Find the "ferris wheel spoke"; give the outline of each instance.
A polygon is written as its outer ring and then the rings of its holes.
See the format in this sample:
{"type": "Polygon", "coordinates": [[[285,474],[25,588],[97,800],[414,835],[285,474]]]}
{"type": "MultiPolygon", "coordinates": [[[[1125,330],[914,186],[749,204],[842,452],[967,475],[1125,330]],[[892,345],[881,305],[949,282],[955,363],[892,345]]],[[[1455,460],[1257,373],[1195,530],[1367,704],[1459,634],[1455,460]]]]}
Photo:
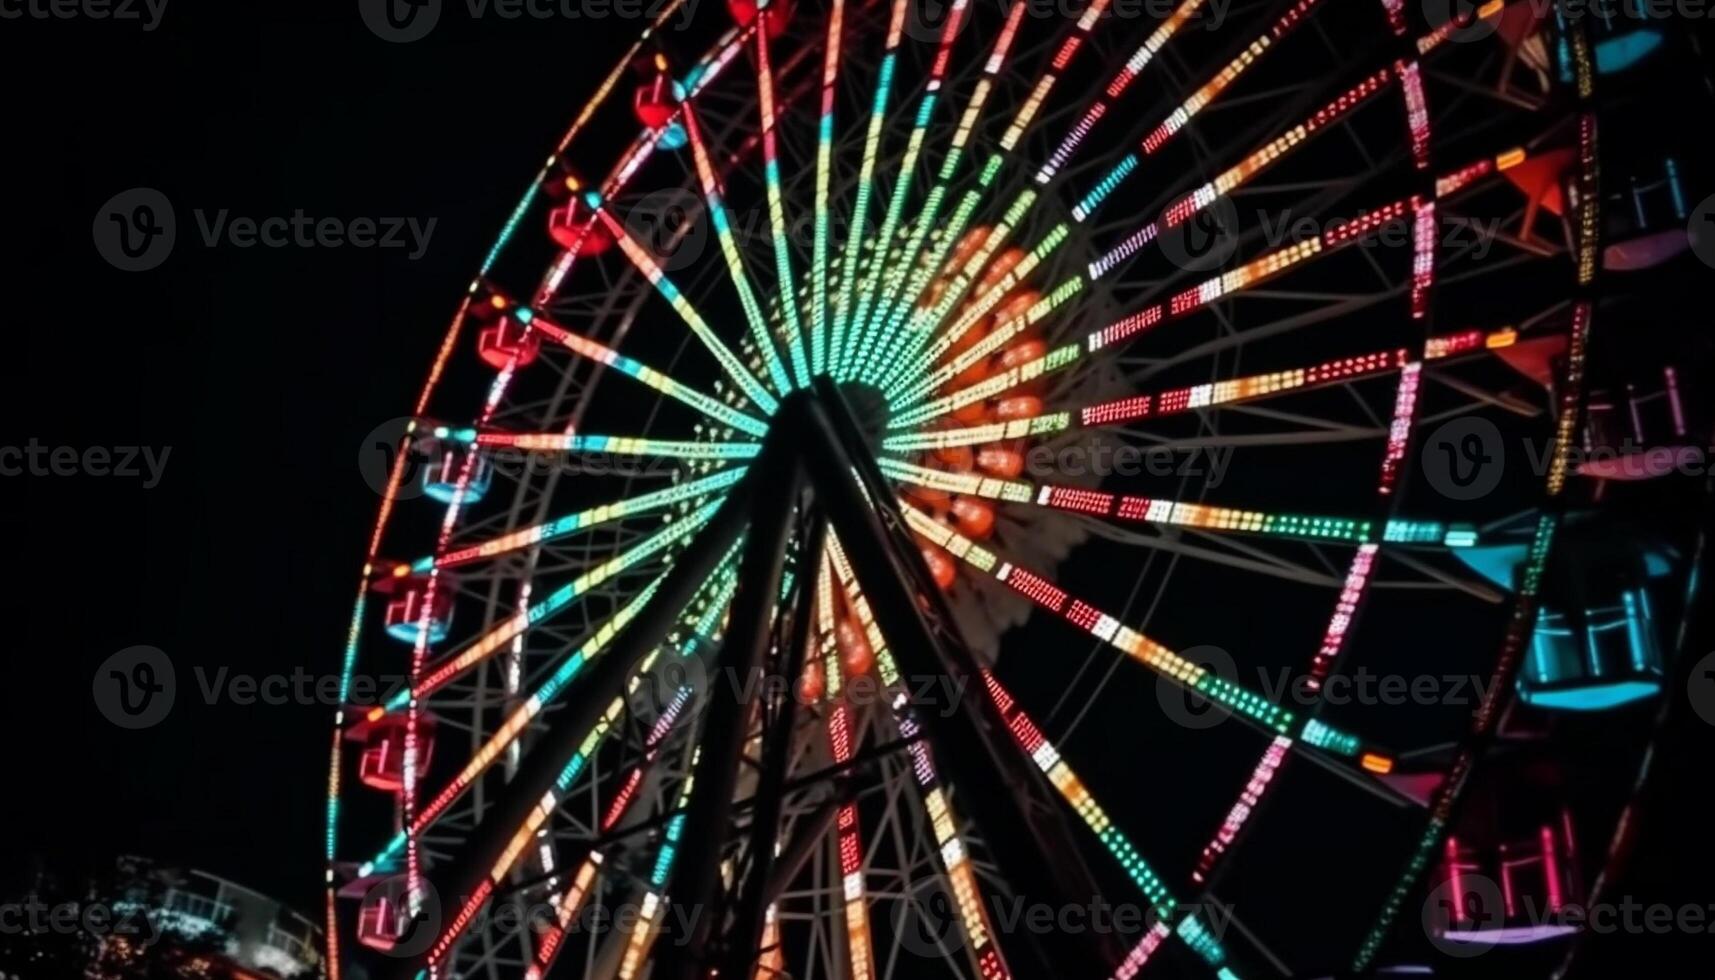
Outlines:
{"type": "Polygon", "coordinates": [[[595,746],[599,745],[607,733],[622,717],[626,702],[622,695],[611,700],[560,773],[553,786],[525,816],[522,823],[512,831],[498,859],[488,868],[470,893],[462,896],[462,903],[458,911],[437,937],[428,954],[428,977],[440,977],[442,964],[453,951],[476,915],[489,900],[497,884],[504,879],[539,833],[565,791],[588,766],[595,746]]]}
{"type": "Polygon", "coordinates": [[[1086,284],[1080,274],[1060,284],[1036,302],[1024,313],[1013,318],[933,372],[927,370],[955,346],[966,334],[986,317],[1049,256],[1065,242],[1069,233],[1066,224],[1057,225],[1011,269],[970,306],[949,328],[940,334],[888,390],[890,401],[901,408],[914,404],[925,395],[983,357],[993,353],[1019,332],[1049,315],[1057,307],[1074,296],[1086,284]]]}
{"type": "MultiPolygon", "coordinates": [[[[1002,246],[1009,243],[1014,232],[1039,198],[1036,191],[1025,187],[995,225],[986,231],[977,247],[961,262],[955,251],[953,265],[960,266],[945,283],[938,298],[929,307],[912,310],[905,333],[907,337],[906,349],[883,372],[879,385],[891,397],[906,380],[905,373],[950,348],[957,338],[946,336],[956,329],[961,336],[981,315],[961,320],[941,331],[950,313],[966,298],[973,287],[986,284],[985,278],[996,265],[992,262],[1002,246]],[[927,347],[932,351],[926,357],[922,351],[927,347]]],[[[959,240],[982,198],[982,192],[999,172],[1002,156],[994,154],[979,176],[979,187],[967,191],[923,272],[926,278],[920,290],[929,286],[928,276],[941,269],[949,253],[960,247],[959,240]]],[[[981,298],[991,310],[1003,297],[996,291],[981,298]]],[[[1009,289],[1017,284],[1017,278],[1005,282],[1009,289]]]]}
{"type": "Polygon", "coordinates": [[[766,424],[684,384],[605,345],[562,328],[526,307],[517,307],[513,315],[523,314],[533,330],[586,358],[604,365],[690,406],[712,419],[724,423],[750,435],[760,437],[768,431],[766,424]]]}
{"type": "Polygon", "coordinates": [[[964,562],[1107,643],[1165,679],[1220,706],[1271,736],[1287,735],[1318,750],[1358,760],[1368,769],[1391,768],[1392,756],[1314,718],[1300,717],[1242,686],[1221,678],[1146,636],[1120,623],[1116,618],[1060,589],[1046,578],[1013,563],[938,522],[911,505],[902,503],[902,509],[913,531],[964,562]]]}
{"type": "Polygon", "coordinates": [[[1450,528],[1442,522],[1392,519],[1381,522],[1359,517],[1273,513],[1217,506],[1203,503],[1126,495],[1069,486],[947,472],[884,457],[879,463],[886,474],[909,485],[972,497],[1040,507],[1090,516],[1212,531],[1305,541],[1359,544],[1375,543],[1464,546],[1475,543],[1476,530],[1469,527],[1450,528]]]}
{"type": "MultiPolygon", "coordinates": [[[[1233,406],[1378,377],[1403,369],[1409,362],[1406,350],[1375,351],[1326,360],[1310,365],[1152,393],[1138,394],[1055,411],[953,429],[928,429],[928,424],[964,407],[994,397],[1074,363],[1080,354],[1076,344],[1062,347],[899,415],[896,428],[921,427],[916,431],[889,436],[882,442],[885,449],[897,451],[952,448],[1008,439],[1132,423],[1200,409],[1233,406]]],[[[1469,330],[1429,338],[1424,354],[1424,360],[1452,360],[1510,347],[1519,340],[1516,327],[1489,331],[1469,330]]]]}
{"type": "MultiPolygon", "coordinates": [[[[792,294],[796,281],[792,272],[780,170],[777,125],[776,87],[770,52],[770,31],[763,22],[775,16],[789,16],[785,8],[760,7],[753,21],[756,86],[761,135],[768,215],[781,311],[788,350],[798,350],[802,344],[803,329],[797,302],[793,301],[792,294]]],[[[766,349],[774,350],[771,340],[766,349]]]]}
{"type": "MultiPolygon", "coordinates": [[[[667,880],[682,829],[684,805],[688,802],[691,785],[688,779],[680,788],[673,816],[668,817],[663,843],[650,878],[651,890],[645,894],[647,913],[627,937],[616,968],[620,975],[635,976],[657,932],[656,914],[665,897],[660,890],[667,880]],[[651,906],[647,894],[656,896],[651,906]]],[[[615,829],[636,800],[636,792],[645,771],[654,763],[667,737],[696,695],[690,687],[681,685],[645,736],[643,758],[627,772],[601,821],[600,830],[607,834],[615,829]]],[[[540,974],[545,976],[575,910],[567,908],[581,904],[580,884],[576,879],[560,899],[558,921],[550,926],[537,961],[540,974]]],[[[695,637],[702,641],[713,635],[714,626],[730,601],[737,581],[731,553],[716,580],[720,583],[696,626],[695,637]]],[[[600,860],[600,852],[591,851],[591,858],[600,860]]]]}
{"type": "MultiPolygon", "coordinates": [[[[612,832],[636,802],[636,792],[646,770],[655,762],[664,742],[696,694],[688,687],[679,687],[650,728],[643,742],[643,757],[621,780],[600,824],[600,832],[612,832]]],[[[535,961],[538,977],[544,977],[551,968],[571,922],[583,907],[590,891],[590,880],[604,858],[601,851],[591,850],[569,885],[554,902],[555,917],[542,937],[535,961]]],[[[708,607],[713,612],[725,608],[725,601],[730,601],[736,580],[730,564],[719,578],[720,586],[715,597],[708,607]]],[[[706,612],[696,628],[696,637],[712,636],[712,616],[706,612]]],[[[685,797],[681,795],[678,808],[683,808],[685,797]]]]}
{"type": "Polygon", "coordinates": [[[791,349],[799,386],[807,386],[811,383],[814,353],[829,343],[829,321],[832,313],[828,284],[830,237],[829,226],[834,128],[846,0],[833,0],[830,11],[824,55],[820,108],[817,127],[811,281],[811,325],[807,341],[801,335],[791,349]]]}
{"type": "MultiPolygon", "coordinates": [[[[1244,403],[1361,380],[1399,370],[1404,364],[1403,350],[1370,352],[1322,361],[1308,366],[1135,395],[964,428],[911,432],[887,437],[883,447],[895,450],[952,448],[991,441],[1124,424],[1202,409],[1244,403]]],[[[1068,345],[899,415],[898,427],[923,426],[961,408],[1002,394],[1075,362],[1080,354],[1077,345],[1068,345]]]]}
{"type": "MultiPolygon", "coordinates": [[[[732,283],[775,392],[784,393],[792,390],[793,384],[780,357],[760,304],[753,290],[734,236],[717,175],[711,162],[694,106],[688,103],[683,106],[684,120],[709,219],[713,228],[732,283]]],[[[795,330],[788,349],[797,349],[795,330]]],[[[759,30],[756,35],[762,36],[767,32],[759,30]]]]}
{"type": "Polygon", "coordinates": [[[1164,228],[1172,228],[1198,214],[1224,195],[1230,195],[1317,135],[1356,112],[1398,75],[1392,66],[1377,70],[1302,121],[1250,153],[1241,161],[1171,204],[1160,215],[1126,237],[1089,265],[1088,274],[1092,280],[1099,279],[1136,254],[1141,248],[1157,239],[1164,228]]]}
{"type": "Polygon", "coordinates": [[[744,365],[667,275],[653,255],[633,237],[624,224],[603,209],[599,216],[629,261],[654,287],[720,365],[727,376],[764,414],[770,414],[778,407],[778,401],[744,365]]]}
{"type": "MultiPolygon", "coordinates": [[[[1308,130],[1302,125],[1262,148],[1217,180],[1194,192],[1160,219],[1147,225],[1088,268],[1060,283],[1041,304],[1001,325],[983,341],[904,391],[888,389],[906,407],[1000,348],[1090,282],[1104,274],[1158,235],[1163,220],[1171,227],[1217,199],[1221,182],[1235,186],[1306,136],[1308,130]]],[[[1176,316],[1200,306],[1214,298],[1281,271],[1325,245],[1335,247],[1340,229],[1330,229],[1313,248],[1290,247],[1273,252],[1233,272],[1173,298],[1165,312],[1176,316]]],[[[1188,101],[1145,141],[1145,153],[1152,153],[1201,107],[1209,103],[1263,50],[1255,45],[1188,101]]],[[[1311,119],[1320,126],[1350,111],[1391,76],[1399,79],[1408,94],[1408,102],[1421,102],[1420,83],[1414,62],[1373,74],[1311,119]]],[[[993,301],[978,303],[933,344],[918,368],[935,361],[991,309],[1013,282],[989,291],[993,301]]],[[[1081,223],[1132,172],[1139,158],[1134,154],[1126,158],[1073,209],[1073,218],[1081,223]]],[[[1121,329],[1102,343],[1112,342],[1153,325],[1165,316],[1159,304],[1123,321],[1121,329]]],[[[1346,224],[1354,226],[1397,219],[1409,202],[1386,206],[1346,224]]],[[[1303,15],[1311,3],[1300,3],[1285,15],[1266,38],[1283,36],[1303,15]]],[[[1427,145],[1427,118],[1413,124],[1414,149],[1427,145]]],[[[1096,335],[1091,335],[1090,350],[1097,350],[1096,335]]],[[[1420,204],[1412,210],[1432,209],[1433,204],[1420,204]]]]}
{"type": "Polygon", "coordinates": [[[1080,198],[1072,210],[1073,217],[1080,223],[1091,215],[1141,164],[1145,158],[1154,154],[1200,112],[1214,102],[1254,64],[1298,26],[1317,5],[1318,0],[1290,0],[1288,8],[1267,31],[1257,37],[1230,62],[1183,101],[1142,141],[1141,145],[1123,157],[1088,191],[1080,198]]]}
{"type": "Polygon", "coordinates": [[[631,548],[602,563],[506,620],[471,642],[465,649],[434,664],[410,690],[399,695],[377,710],[390,712],[402,707],[410,700],[425,698],[506,646],[514,639],[614,577],[627,571],[692,535],[706,524],[721,504],[717,501],[706,505],[674,522],[631,548]]]}
{"type": "MultiPolygon", "coordinates": [[[[1178,905],[1174,895],[1124,831],[1113,820],[1057,748],[1004,687],[992,671],[982,673],[986,691],[1007,724],[1010,733],[1048,779],[1051,785],[1101,842],[1105,849],[1149,901],[1154,924],[1149,933],[1155,938],[1150,951],[1171,933],[1178,935],[1211,968],[1222,969],[1227,955],[1217,936],[1207,930],[1192,912],[1180,918],[1173,929],[1165,924],[1174,920],[1178,905]]],[[[1136,951],[1120,965],[1115,977],[1133,975],[1143,962],[1132,963],[1136,951]]]]}
{"type": "MultiPolygon", "coordinates": [[[[1212,299],[1260,284],[1314,254],[1326,254],[1359,240],[1379,226],[1407,217],[1433,220],[1437,203],[1474,185],[1480,179],[1517,166],[1529,158],[1524,150],[1516,146],[1491,156],[1482,156],[1435,179],[1432,194],[1418,195],[1364,212],[1351,220],[1335,224],[1319,236],[1269,252],[1229,272],[1171,296],[1170,302],[1153,304],[1085,338],[1090,352],[1120,342],[1200,307],[1212,299]]],[[[1419,262],[1411,283],[1414,309],[1422,305],[1434,268],[1419,262]]],[[[1216,195],[1206,186],[1174,207],[1186,210],[1180,221],[1211,203],[1216,195]]],[[[1435,245],[1432,233],[1426,240],[1421,226],[1414,231],[1414,248],[1421,256],[1435,245]]],[[[1104,259],[1090,266],[1092,277],[1108,272],[1118,262],[1104,259]]],[[[1136,237],[1145,242],[1153,238],[1159,222],[1147,225],[1136,237]]]]}
{"type": "Polygon", "coordinates": [[[468,441],[480,447],[506,447],[535,451],[554,451],[572,453],[608,453],[620,455],[702,460],[749,460],[759,454],[761,443],[753,441],[732,442],[693,440],[668,440],[623,436],[580,433],[530,433],[487,431],[469,434],[468,441]]]}
{"type": "Polygon", "coordinates": [[[717,569],[739,535],[749,510],[749,488],[755,481],[744,481],[708,522],[708,526],[681,555],[644,609],[614,642],[614,648],[598,662],[585,686],[595,695],[558,714],[523,767],[508,784],[508,795],[485,812],[463,851],[451,864],[446,875],[463,902],[456,914],[440,929],[425,959],[431,979],[439,976],[447,957],[500,882],[523,855],[567,791],[590,766],[592,754],[626,710],[626,678],[636,678],[635,668],[654,651],[699,589],[717,569]],[[604,707],[599,691],[622,690],[604,707]]]}
{"type": "Polygon", "coordinates": [[[1199,11],[1205,0],[1184,0],[1181,4],[1147,37],[1101,94],[1092,100],[1081,117],[1061,140],[1035,178],[1039,184],[1046,184],[1069,159],[1089,132],[1150,62],[1158,51],[1199,11]]]}
{"type": "MultiPolygon", "coordinates": [[[[441,816],[523,733],[532,720],[566,688],[588,662],[599,656],[616,635],[633,619],[659,587],[662,575],[644,589],[615,616],[605,623],[564,661],[547,681],[533,691],[474,753],[464,766],[426,806],[418,810],[411,825],[399,831],[376,856],[359,868],[359,877],[367,876],[377,867],[387,866],[405,845],[408,836],[423,836],[441,816]]],[[[386,712],[378,707],[370,712],[368,720],[376,720],[386,712]]]]}
{"type": "Polygon", "coordinates": [[[1060,45],[1047,70],[1040,74],[1031,92],[1019,108],[999,142],[999,151],[990,154],[978,174],[978,186],[966,192],[929,260],[911,273],[906,300],[896,305],[886,331],[899,337],[904,349],[889,348],[877,383],[891,393],[902,366],[919,363],[918,353],[952,309],[977,282],[979,273],[988,268],[989,259],[1037,202],[1039,194],[1028,186],[1022,189],[1005,211],[1003,223],[991,231],[963,269],[955,270],[940,299],[926,311],[916,305],[936,275],[942,272],[948,255],[963,238],[966,227],[984,193],[990,188],[1012,152],[1037,118],[1038,111],[1079,53],[1087,47],[1108,6],[1108,0],[1092,0],[1078,19],[1071,34],[1060,45]]]}
{"type": "Polygon", "coordinates": [[[566,888],[551,898],[549,905],[553,913],[553,919],[540,935],[527,977],[538,978],[548,976],[574,920],[579,917],[596,890],[602,865],[605,859],[601,852],[592,849],[579,864],[566,888]]]}
{"type": "MultiPolygon", "coordinates": [[[[1224,296],[1230,296],[1277,277],[1310,258],[1349,246],[1376,228],[1416,210],[1419,202],[1413,197],[1379,207],[1325,231],[1320,235],[1270,252],[1232,270],[1174,295],[1169,301],[1148,306],[1084,337],[1078,357],[1118,344],[1159,325],[1183,317],[1224,296]]],[[[889,426],[900,427],[924,419],[911,407],[965,370],[981,362],[1052,312],[1053,307],[1068,299],[1087,283],[1081,272],[1064,281],[1029,310],[1000,325],[986,337],[900,394],[895,404],[902,410],[889,426]]],[[[1064,348],[1054,353],[1061,367],[1077,358],[1064,348]]]]}
{"type": "MultiPolygon", "coordinates": [[[[656,860],[648,876],[637,915],[629,931],[622,934],[624,941],[613,975],[620,980],[632,980],[641,973],[660,932],[662,914],[667,904],[667,888],[675,864],[681,850],[686,808],[693,799],[693,781],[686,780],[678,791],[673,814],[666,822],[657,852],[656,860]]],[[[693,765],[698,753],[693,753],[693,765]]]]}
{"type": "MultiPolygon", "coordinates": [[[[868,914],[864,864],[864,850],[859,814],[855,803],[847,801],[840,806],[836,821],[842,892],[842,908],[849,968],[853,977],[874,976],[875,958],[868,914]]],[[[835,765],[846,765],[852,758],[851,707],[837,692],[826,725],[826,736],[835,765]]],[[[834,663],[829,675],[829,685],[837,684],[838,664],[834,663]]],[[[828,660],[835,660],[829,643],[828,660]]]]}
{"type": "MultiPolygon", "coordinates": [[[[895,253],[885,235],[878,239],[886,258],[877,260],[881,268],[896,270],[888,277],[887,286],[873,312],[874,325],[868,332],[880,338],[879,349],[871,349],[859,342],[865,358],[857,370],[857,376],[874,382],[883,366],[889,365],[898,344],[905,339],[899,334],[904,313],[913,306],[929,270],[939,266],[938,258],[918,266],[918,258],[938,217],[952,179],[957,172],[970,136],[976,129],[986,103],[995,86],[995,80],[1005,64],[1025,11],[1022,5],[1016,5],[1009,12],[957,126],[925,202],[912,221],[910,239],[895,253]]],[[[944,234],[948,244],[962,232],[962,228],[944,234]]],[[[899,187],[907,187],[906,175],[902,170],[899,187]]],[[[940,84],[938,79],[931,82],[931,93],[940,84]]],[[[927,122],[927,114],[919,115],[920,124],[927,122]]],[[[938,68],[944,61],[944,56],[937,61],[938,68]]]]}
{"type": "Polygon", "coordinates": [[[856,299],[856,307],[846,336],[847,349],[833,365],[837,377],[860,377],[879,340],[872,328],[871,319],[893,285],[904,273],[904,269],[887,263],[898,231],[930,122],[940,97],[951,48],[965,16],[969,0],[951,0],[924,91],[919,100],[903,158],[893,169],[894,185],[876,236],[872,261],[856,299]]]}
{"type": "Polygon", "coordinates": [[[831,334],[812,347],[812,371],[815,375],[837,370],[846,360],[847,333],[852,329],[856,305],[859,300],[858,282],[863,261],[862,252],[874,188],[875,174],[889,102],[910,0],[893,0],[882,56],[871,101],[862,157],[842,263],[840,298],[834,312],[831,334]]]}
{"type": "MultiPolygon", "coordinates": [[[[854,801],[842,802],[836,817],[837,848],[842,874],[842,913],[846,929],[848,957],[853,976],[875,976],[876,965],[868,909],[871,898],[864,873],[866,865],[859,813],[854,801]]],[[[858,623],[897,720],[902,723],[905,694],[899,687],[899,671],[837,536],[830,532],[826,552],[839,583],[844,605],[858,623]]],[[[826,588],[818,603],[818,635],[824,674],[833,703],[828,714],[827,739],[835,766],[846,766],[852,761],[852,708],[841,689],[842,664],[834,626],[836,601],[826,588]]],[[[995,972],[983,974],[995,978],[1007,976],[997,948],[993,948],[980,900],[971,909],[968,902],[976,897],[974,880],[953,828],[950,810],[931,815],[942,846],[940,856],[944,861],[957,852],[946,873],[964,875],[960,880],[973,888],[960,899],[960,915],[975,954],[978,942],[991,948],[979,961],[990,963],[995,972]]],[[[914,741],[913,748],[923,747],[918,733],[907,734],[901,726],[900,738],[914,741]]]]}

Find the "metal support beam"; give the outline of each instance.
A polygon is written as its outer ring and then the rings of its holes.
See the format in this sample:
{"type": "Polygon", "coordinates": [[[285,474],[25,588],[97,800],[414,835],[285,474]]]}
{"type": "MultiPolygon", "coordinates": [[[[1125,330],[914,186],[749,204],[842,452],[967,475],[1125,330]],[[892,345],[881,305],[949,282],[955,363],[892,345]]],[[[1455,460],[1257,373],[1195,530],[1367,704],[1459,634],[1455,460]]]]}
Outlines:
{"type": "Polygon", "coordinates": [[[708,708],[700,738],[700,752],[693,776],[694,786],[683,830],[684,847],[668,890],[668,903],[690,910],[676,919],[663,908],[661,922],[686,922],[687,936],[665,936],[658,946],[653,976],[659,980],[693,980],[707,974],[714,943],[722,933],[725,903],[717,900],[721,856],[731,831],[733,797],[751,711],[750,693],[760,690],[766,656],[775,634],[774,622],[803,474],[796,459],[777,457],[790,451],[791,421],[770,433],[769,447],[778,455],[770,468],[754,473],[763,479],[751,501],[751,513],[719,671],[734,674],[710,685],[708,708]]]}
{"type": "MultiPolygon", "coordinates": [[[[806,519],[809,526],[799,558],[796,580],[798,591],[787,642],[777,658],[784,684],[772,717],[764,718],[762,762],[754,795],[748,863],[735,877],[737,896],[718,975],[725,977],[745,977],[760,948],[782,806],[785,796],[786,775],[797,725],[799,699],[793,685],[802,672],[811,633],[827,523],[821,512],[813,509],[806,519]]],[[[764,686],[764,695],[775,686],[764,686]]]]}
{"type": "MultiPolygon", "coordinates": [[[[825,379],[817,379],[816,399],[807,405],[803,449],[812,487],[842,542],[903,671],[909,675],[950,677],[949,685],[911,685],[931,740],[955,784],[973,804],[970,808],[1007,879],[1024,899],[1057,908],[1088,903],[1100,892],[1045,781],[1014,740],[987,693],[979,664],[953,631],[949,613],[900,512],[839,391],[825,379]]],[[[1026,974],[1077,978],[1106,976],[1124,955],[1109,937],[1050,934],[1006,937],[1010,961],[1032,964],[1026,974]]]]}

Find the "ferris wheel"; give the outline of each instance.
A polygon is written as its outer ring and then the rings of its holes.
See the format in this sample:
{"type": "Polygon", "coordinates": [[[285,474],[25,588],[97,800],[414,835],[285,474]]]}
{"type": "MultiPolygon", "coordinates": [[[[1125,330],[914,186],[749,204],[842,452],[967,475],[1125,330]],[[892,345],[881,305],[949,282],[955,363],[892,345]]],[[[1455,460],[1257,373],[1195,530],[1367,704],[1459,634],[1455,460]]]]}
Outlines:
{"type": "Polygon", "coordinates": [[[1439,22],[1396,0],[1051,4],[888,0],[733,2],[668,32],[666,8],[582,106],[467,288],[393,460],[344,655],[345,679],[404,672],[410,685],[371,704],[346,696],[331,742],[327,853],[328,961],[335,976],[978,977],[1284,976],[1376,967],[1418,900],[1525,660],[1568,477],[1600,270],[1595,40],[1536,4],[1496,2],[1439,22]],[[1545,440],[1542,472],[1468,494],[1475,459],[1419,451],[1427,431],[1478,423],[1545,440]],[[1349,697],[1355,678],[1409,671],[1477,677],[1471,698],[1349,697]],[[1102,905],[1141,914],[1108,927],[1033,928],[1027,913],[1102,905]],[[1503,545],[1517,567],[1505,584],[1471,571],[1503,545]]]}

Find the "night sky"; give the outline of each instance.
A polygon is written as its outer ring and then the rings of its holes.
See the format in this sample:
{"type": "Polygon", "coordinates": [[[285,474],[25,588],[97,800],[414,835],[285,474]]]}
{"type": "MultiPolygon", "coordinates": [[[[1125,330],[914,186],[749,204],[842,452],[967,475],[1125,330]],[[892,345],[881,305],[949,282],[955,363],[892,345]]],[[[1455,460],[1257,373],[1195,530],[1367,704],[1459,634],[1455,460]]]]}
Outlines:
{"type": "Polygon", "coordinates": [[[312,910],[318,884],[328,706],[205,704],[203,688],[224,665],[230,674],[333,673],[377,498],[362,480],[356,458],[366,432],[408,411],[447,319],[487,244],[608,59],[592,56],[634,36],[635,22],[470,22],[456,3],[430,38],[411,44],[386,43],[367,31],[352,4],[236,4],[172,0],[158,30],[101,21],[0,21],[0,74],[7,92],[5,262],[11,335],[25,350],[6,358],[7,444],[171,448],[158,485],[144,490],[142,478],[44,477],[0,485],[10,573],[7,714],[13,758],[7,820],[22,819],[4,847],[10,872],[42,859],[62,870],[129,851],[222,874],[312,910]],[[195,212],[211,223],[222,207],[237,216],[406,217],[437,221],[420,259],[403,249],[204,247],[195,212]],[[178,696],[169,718],[144,732],[119,730],[99,714],[89,693],[96,667],[113,652],[141,643],[164,649],[176,667],[178,696]],[[160,268],[127,274],[107,264],[92,245],[92,217],[108,197],[136,186],[161,190],[177,213],[177,245],[160,268]]]}

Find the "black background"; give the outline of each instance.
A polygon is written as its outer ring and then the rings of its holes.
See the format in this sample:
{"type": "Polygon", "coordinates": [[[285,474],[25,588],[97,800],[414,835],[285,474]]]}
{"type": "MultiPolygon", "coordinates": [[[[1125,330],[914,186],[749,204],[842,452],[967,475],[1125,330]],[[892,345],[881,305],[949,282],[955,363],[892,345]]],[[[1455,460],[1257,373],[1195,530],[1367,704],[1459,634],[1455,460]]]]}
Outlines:
{"type": "Polygon", "coordinates": [[[10,758],[8,870],[16,874],[39,862],[66,872],[130,852],[227,876],[309,910],[316,908],[329,706],[206,704],[197,674],[334,673],[376,503],[356,464],[365,433],[407,412],[468,276],[543,157],[639,23],[626,20],[469,20],[464,3],[450,3],[433,34],[412,44],[387,43],[365,28],[354,3],[248,4],[170,0],[159,28],[84,19],[0,20],[0,80],[5,92],[3,231],[9,345],[4,426],[9,444],[172,447],[161,482],[80,476],[5,480],[1,512],[8,568],[7,751],[10,758]],[[425,254],[412,261],[403,249],[204,246],[193,212],[238,216],[411,217],[437,220],[425,254]],[[97,712],[89,692],[98,663],[136,643],[164,649],[177,667],[178,699],[167,721],[139,733],[114,728],[97,712]],[[136,186],[160,189],[176,209],[177,243],[165,264],[133,274],[110,267],[92,245],[92,219],[108,197],[136,186]]]}

